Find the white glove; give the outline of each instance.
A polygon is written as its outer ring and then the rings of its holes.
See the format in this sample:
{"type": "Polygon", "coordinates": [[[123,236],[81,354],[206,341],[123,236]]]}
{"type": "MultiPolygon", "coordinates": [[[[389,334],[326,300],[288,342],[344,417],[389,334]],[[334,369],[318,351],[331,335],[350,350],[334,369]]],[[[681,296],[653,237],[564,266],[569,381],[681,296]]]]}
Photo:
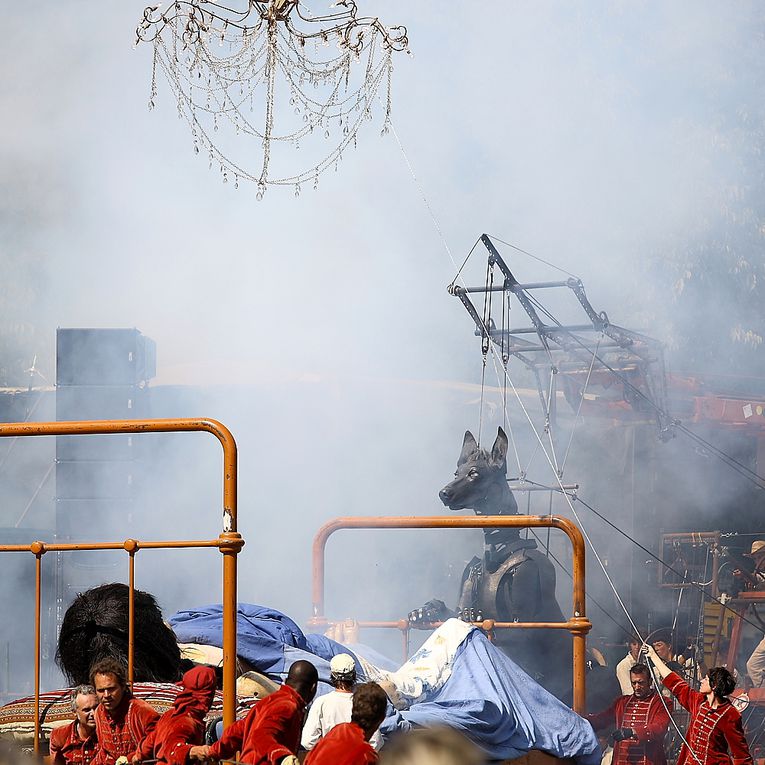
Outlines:
{"type": "Polygon", "coordinates": [[[298,757],[294,755],[289,755],[280,760],[280,765],[300,765],[298,757]]]}
{"type": "Polygon", "coordinates": [[[640,652],[642,656],[652,660],[652,661],[659,658],[654,649],[651,645],[645,643],[641,646],[641,650],[640,652]]]}
{"type": "Polygon", "coordinates": [[[115,763],[115,765],[128,765],[129,761],[128,757],[123,755],[123,756],[118,757],[115,763]]]}

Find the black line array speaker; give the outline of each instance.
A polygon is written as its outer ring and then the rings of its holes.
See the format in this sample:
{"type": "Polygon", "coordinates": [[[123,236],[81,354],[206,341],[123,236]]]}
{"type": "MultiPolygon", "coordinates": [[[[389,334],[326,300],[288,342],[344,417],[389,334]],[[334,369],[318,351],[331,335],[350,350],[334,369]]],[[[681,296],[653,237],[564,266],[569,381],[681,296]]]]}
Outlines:
{"type": "Polygon", "coordinates": [[[57,385],[139,385],[154,377],[156,373],[156,346],[153,340],[143,335],[135,329],[58,328],[57,333],[57,358],[56,377],[57,385]]]}
{"type": "MultiPolygon", "coordinates": [[[[95,386],[86,385],[57,386],[56,397],[57,420],[132,419],[144,419],[150,416],[148,388],[131,385],[95,386]]],[[[56,457],[58,461],[75,460],[133,460],[141,447],[141,440],[131,435],[89,435],[85,436],[59,436],[56,440],[56,457]]]]}
{"type": "MultiPolygon", "coordinates": [[[[155,375],[156,361],[155,343],[135,329],[59,328],[57,332],[56,420],[144,419],[150,417],[149,392],[145,383],[155,375]]],[[[130,527],[137,487],[140,482],[142,440],[134,435],[100,435],[59,436],[56,440],[56,532],[59,539],[111,539],[118,529],[127,534],[130,527]]]]}

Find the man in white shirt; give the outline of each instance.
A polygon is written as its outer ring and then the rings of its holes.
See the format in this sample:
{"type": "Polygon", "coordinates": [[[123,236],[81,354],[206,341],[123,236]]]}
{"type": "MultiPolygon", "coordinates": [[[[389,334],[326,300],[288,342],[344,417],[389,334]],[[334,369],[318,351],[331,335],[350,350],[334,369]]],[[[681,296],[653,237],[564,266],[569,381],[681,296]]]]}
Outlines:
{"type": "MultiPolygon", "coordinates": [[[[330,661],[330,682],[336,690],[316,698],[309,710],[301,737],[301,747],[310,751],[335,725],[351,722],[353,691],[356,681],[356,672],[354,658],[348,654],[338,654],[330,661]]],[[[379,731],[375,731],[368,742],[378,751],[383,743],[379,731]]]]}
{"type": "Polygon", "coordinates": [[[631,695],[633,692],[633,687],[631,682],[630,671],[638,662],[638,657],[640,652],[641,642],[638,638],[631,637],[628,642],[628,650],[627,655],[616,665],[616,676],[621,688],[622,695],[631,695]]]}
{"type": "MultiPolygon", "coordinates": [[[[752,544],[750,553],[744,556],[753,559],[754,569],[749,575],[742,575],[747,581],[748,589],[755,591],[765,590],[765,540],[755,540],[752,544]]],[[[762,687],[765,682],[765,635],[755,648],[746,663],[746,669],[754,687],[762,687]]]]}

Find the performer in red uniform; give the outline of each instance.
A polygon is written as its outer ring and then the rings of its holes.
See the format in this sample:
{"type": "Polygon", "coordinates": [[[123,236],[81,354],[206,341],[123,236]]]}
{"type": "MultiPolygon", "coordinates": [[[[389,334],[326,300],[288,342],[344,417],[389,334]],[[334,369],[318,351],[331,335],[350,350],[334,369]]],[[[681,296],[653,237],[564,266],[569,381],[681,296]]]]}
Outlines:
{"type": "Polygon", "coordinates": [[[50,761],[52,765],[88,765],[96,754],[97,744],[94,714],[98,704],[96,693],[93,687],[89,685],[81,685],[74,689],[71,700],[72,708],[77,718],[68,725],[56,728],[52,731],[50,739],[50,761]]]}
{"type": "Polygon", "coordinates": [[[702,681],[699,691],[695,691],[677,674],[669,669],[652,648],[647,646],[643,650],[652,661],[664,684],[690,713],[690,720],[683,745],[676,765],[732,765],[752,765],[753,761],[744,735],[740,714],[727,697],[735,689],[735,679],[725,667],[714,667],[702,681]]]}
{"type": "Polygon", "coordinates": [[[94,760],[95,765],[114,765],[119,757],[126,757],[133,762],[151,757],[151,750],[145,751],[139,747],[157,723],[159,715],[149,704],[139,699],[134,698],[128,688],[124,670],[121,664],[113,659],[107,658],[96,663],[91,669],[90,677],[99,701],[95,716],[96,732],[98,740],[98,752],[94,760]]]}
{"type": "Polygon", "coordinates": [[[353,694],[351,722],[336,725],[323,737],[309,753],[305,761],[305,765],[373,765],[378,762],[378,755],[368,741],[384,720],[388,701],[388,697],[381,687],[372,681],[356,687],[353,694]]]}
{"type": "Polygon", "coordinates": [[[666,758],[664,750],[664,739],[670,720],[668,712],[660,696],[652,686],[650,671],[646,665],[638,663],[629,670],[633,694],[620,696],[605,710],[587,717],[596,731],[611,726],[616,726],[613,736],[614,742],[613,765],[666,765],[666,758]]]}
{"type": "Polygon", "coordinates": [[[227,728],[220,740],[211,746],[197,746],[190,748],[189,757],[196,759],[228,759],[240,752],[239,761],[253,765],[298,765],[297,755],[306,706],[314,697],[319,676],[314,665],[306,661],[296,661],[290,668],[284,685],[276,692],[256,703],[245,718],[234,723],[227,728]]]}
{"type": "Polygon", "coordinates": [[[185,673],[181,682],[183,689],[176,698],[171,709],[163,714],[140,748],[142,752],[153,751],[153,757],[170,765],[186,765],[191,747],[203,742],[205,726],[204,719],[209,711],[215,696],[216,676],[214,669],[208,666],[197,666],[185,673]]]}

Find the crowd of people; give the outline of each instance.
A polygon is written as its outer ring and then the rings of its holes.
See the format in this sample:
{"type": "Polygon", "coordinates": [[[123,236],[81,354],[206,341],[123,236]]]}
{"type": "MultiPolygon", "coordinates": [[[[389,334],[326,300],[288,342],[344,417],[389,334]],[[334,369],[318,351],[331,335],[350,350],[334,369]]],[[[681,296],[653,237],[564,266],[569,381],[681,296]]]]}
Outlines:
{"type": "MultiPolygon", "coordinates": [[[[385,717],[391,693],[374,682],[357,684],[355,661],[349,654],[339,654],[330,661],[330,680],[335,690],[315,699],[318,683],[317,669],[308,661],[293,662],[282,686],[255,704],[246,716],[229,726],[214,744],[204,744],[205,720],[215,697],[218,676],[213,668],[199,665],[185,673],[172,708],[160,716],[149,704],[131,695],[122,664],[109,658],[91,667],[90,684],[77,686],[71,694],[73,722],[53,730],[50,740],[50,765],[189,765],[233,759],[252,765],[363,765],[380,762],[386,765],[441,763],[445,765],[478,765],[486,760],[481,751],[456,731],[425,729],[398,736],[383,747],[378,729],[385,717]]],[[[629,641],[627,654],[615,667],[621,693],[607,708],[586,716],[596,731],[607,732],[612,765],[667,765],[665,739],[670,725],[674,725],[682,742],[676,765],[753,765],[740,714],[729,697],[736,684],[735,674],[723,665],[707,670],[694,662],[691,670],[673,654],[671,630],[655,630],[644,643],[637,635],[629,641]],[[679,728],[672,715],[674,703],[688,711],[685,731],[679,728]]],[[[761,681],[765,673],[765,637],[746,665],[749,674],[761,681]]],[[[752,544],[755,585],[761,569],[765,587],[765,541],[752,544]]]]}
{"type": "Polygon", "coordinates": [[[744,733],[741,714],[729,697],[737,685],[735,674],[723,665],[707,670],[701,663],[681,661],[684,657],[673,655],[671,630],[655,630],[644,644],[635,636],[628,641],[628,653],[615,667],[622,693],[607,709],[586,716],[596,731],[609,731],[607,755],[613,765],[667,765],[665,741],[670,725],[674,726],[682,744],[677,754],[676,765],[753,765],[753,759],[744,733]],[[686,711],[685,730],[681,730],[672,715],[675,703],[686,711]],[[697,691],[691,686],[693,681],[699,686],[697,691]]]}
{"type": "MultiPolygon", "coordinates": [[[[198,665],[184,674],[179,692],[171,708],[161,716],[147,703],[130,694],[122,664],[108,659],[93,665],[90,685],[80,685],[72,691],[73,722],[53,730],[50,741],[50,765],[147,765],[158,762],[170,765],[187,765],[233,759],[253,765],[366,765],[380,761],[389,765],[436,762],[475,765],[485,762],[482,752],[455,731],[416,731],[394,740],[378,755],[381,742],[377,731],[385,716],[389,700],[383,688],[373,682],[357,684],[353,657],[341,653],[331,661],[331,681],[335,690],[314,700],[318,683],[317,669],[308,661],[293,662],[282,687],[253,706],[247,715],[227,728],[215,744],[203,744],[206,718],[214,699],[217,682],[215,669],[198,665]]],[[[697,692],[678,672],[678,664],[662,656],[665,635],[661,632],[653,644],[630,643],[629,689],[605,709],[587,716],[596,731],[611,730],[612,765],[666,765],[665,738],[671,722],[672,703],[656,691],[660,683],[690,715],[676,765],[753,765],[739,713],[728,697],[736,685],[732,674],[725,667],[714,667],[704,677],[697,692]]],[[[621,662],[617,669],[620,679],[624,669],[621,662]]]]}
{"type": "MultiPolygon", "coordinates": [[[[148,765],[160,762],[169,765],[187,765],[233,759],[253,765],[368,765],[379,762],[382,741],[377,730],[385,717],[389,699],[382,687],[373,681],[357,685],[354,657],[343,653],[333,657],[330,666],[333,691],[314,700],[318,684],[318,672],[309,661],[293,662],[280,689],[257,702],[246,716],[229,726],[214,744],[204,744],[205,720],[215,697],[218,676],[212,667],[197,666],[184,673],[180,690],[171,708],[161,716],[147,703],[131,695],[122,664],[108,658],[95,664],[91,671],[91,684],[75,687],[71,699],[74,721],[54,730],[50,739],[50,765],[148,765]]],[[[387,749],[382,759],[388,765],[402,765],[437,760],[445,765],[477,765],[486,761],[479,749],[455,731],[430,731],[404,735],[387,749]]]]}

